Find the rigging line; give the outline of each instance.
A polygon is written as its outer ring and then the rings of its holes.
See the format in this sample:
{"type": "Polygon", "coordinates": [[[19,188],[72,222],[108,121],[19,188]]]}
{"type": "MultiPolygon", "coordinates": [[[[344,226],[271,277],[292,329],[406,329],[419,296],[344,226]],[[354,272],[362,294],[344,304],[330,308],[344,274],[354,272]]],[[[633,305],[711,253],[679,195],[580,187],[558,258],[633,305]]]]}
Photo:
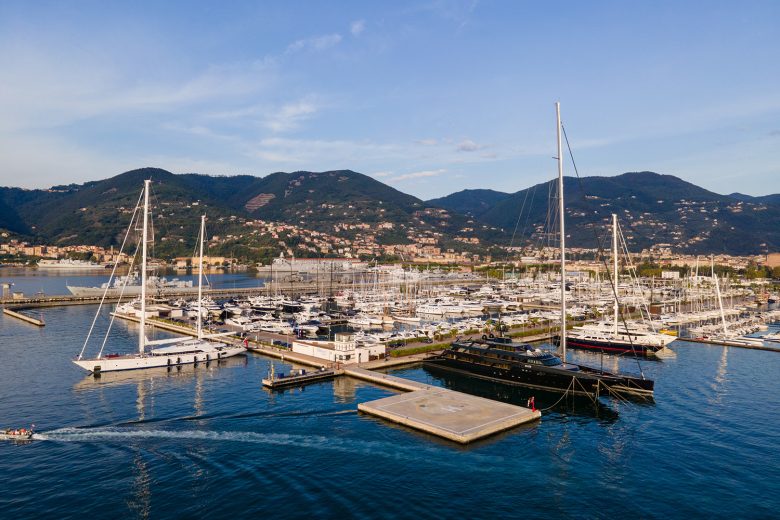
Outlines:
{"type": "Polygon", "coordinates": [[[521,232],[521,236],[529,236],[529,242],[532,244],[530,240],[530,233],[528,233],[529,223],[531,219],[531,211],[533,207],[533,202],[535,199],[535,193],[537,189],[536,185],[531,188],[531,204],[528,211],[526,215],[525,223],[523,225],[523,229],[521,232]]]}
{"type": "Polygon", "coordinates": [[[510,241],[510,247],[513,247],[515,237],[522,217],[524,213],[525,204],[528,199],[528,195],[531,189],[526,190],[524,199],[517,219],[515,225],[510,241]]]}
{"type": "MultiPolygon", "coordinates": [[[[126,279],[120,290],[120,294],[118,300],[118,304],[124,295],[124,292],[130,279],[130,274],[134,268],[135,259],[138,254],[140,244],[136,244],[136,249],[130,262],[128,268],[128,274],[126,279]]],[[[104,350],[112,327],[116,317],[116,313],[111,313],[111,318],[109,322],[109,325],[104,336],[97,358],[100,359],[104,350]]],[[[141,331],[142,335],[145,331],[141,331]]]]}
{"type": "MultiPolygon", "coordinates": [[[[580,387],[585,395],[586,396],[591,400],[592,404],[596,407],[598,406],[598,399],[587,390],[582,383],[582,382],[577,379],[573,377],[572,379],[573,383],[575,380],[580,387]]],[[[575,395],[573,389],[573,396],[575,395]]]]}
{"type": "Polygon", "coordinates": [[[640,317],[644,325],[645,321],[645,317],[642,309],[647,315],[647,320],[652,330],[657,333],[656,331],[648,305],[644,302],[644,293],[638,281],[638,273],[632,259],[622,227],[618,222],[619,238],[622,252],[625,254],[625,263],[632,281],[632,290],[634,291],[634,295],[640,297],[640,317]]]}
{"type": "MultiPolygon", "coordinates": [[[[114,261],[114,265],[110,277],[103,294],[97,311],[94,317],[86,338],[83,346],[79,354],[78,359],[81,360],[91,336],[95,325],[98,318],[99,312],[106,298],[110,285],[111,280],[113,279],[117,269],[118,261],[114,261]]],[[[130,232],[133,227],[133,223],[136,217],[143,192],[141,192],[134,211],[129,225],[117,256],[117,258],[120,256],[123,250],[130,232]]]]}
{"type": "MultiPolygon", "coordinates": [[[[580,177],[564,125],[561,122],[561,128],[578,182],[581,193],[584,199],[586,195],[581,177],[580,177]]],[[[645,378],[636,350],[634,346],[634,342],[629,332],[628,325],[623,312],[619,312],[619,318],[622,322],[625,328],[628,340],[642,378],[645,378]]],[[[613,280],[613,277],[605,258],[604,263],[610,282],[615,300],[619,302],[617,287],[618,280],[613,280]]],[[[598,236],[594,226],[593,231],[598,243],[598,236]]]]}
{"type": "Polygon", "coordinates": [[[545,412],[553,408],[559,404],[563,399],[567,397],[570,390],[574,391],[573,390],[574,380],[576,378],[572,378],[572,380],[570,384],[556,403],[546,408],[542,409],[540,409],[540,411],[545,412]]]}

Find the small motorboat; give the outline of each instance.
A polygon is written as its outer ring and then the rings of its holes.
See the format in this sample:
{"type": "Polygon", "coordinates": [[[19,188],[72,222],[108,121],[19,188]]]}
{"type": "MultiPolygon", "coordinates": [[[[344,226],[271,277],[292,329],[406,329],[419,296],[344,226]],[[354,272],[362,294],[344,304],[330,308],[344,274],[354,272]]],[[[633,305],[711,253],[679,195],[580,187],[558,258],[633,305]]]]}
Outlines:
{"type": "Polygon", "coordinates": [[[19,428],[14,428],[0,429],[0,440],[29,440],[33,438],[34,432],[34,425],[29,428],[31,429],[19,428]]]}

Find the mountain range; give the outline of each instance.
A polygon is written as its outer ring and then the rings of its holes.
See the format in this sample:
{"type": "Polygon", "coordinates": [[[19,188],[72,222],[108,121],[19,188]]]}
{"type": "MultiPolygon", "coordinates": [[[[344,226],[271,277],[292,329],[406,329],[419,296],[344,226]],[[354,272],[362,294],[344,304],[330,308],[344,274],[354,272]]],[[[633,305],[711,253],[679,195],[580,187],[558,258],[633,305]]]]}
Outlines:
{"type": "MultiPolygon", "coordinates": [[[[554,227],[555,181],[539,184],[512,194],[485,189],[462,191],[426,202],[397,190],[363,174],[348,170],[320,172],[276,172],[261,178],[247,175],[226,177],[195,174],[174,174],[158,168],[142,168],[99,181],[35,190],[8,187],[0,189],[0,228],[37,243],[119,245],[144,179],[151,178],[156,209],[157,246],[169,253],[188,253],[193,247],[200,213],[208,213],[210,234],[235,233],[247,220],[258,219],[289,224],[338,237],[355,237],[363,224],[379,244],[407,244],[425,236],[445,248],[484,250],[491,245],[539,245],[549,238],[548,230],[554,227]],[[479,246],[465,244],[470,237],[479,238],[479,246]]],[[[680,252],[700,254],[712,253],[751,254],[780,250],[780,194],[755,197],[740,194],[718,195],[673,176],[647,172],[634,172],[611,177],[566,178],[564,182],[566,202],[568,243],[573,246],[594,247],[604,238],[611,213],[617,213],[628,245],[633,251],[657,244],[668,244],[680,252]]],[[[268,239],[266,246],[276,245],[268,239]]]]}
{"type": "MultiPolygon", "coordinates": [[[[668,244],[678,251],[693,254],[723,253],[730,254],[755,254],[780,250],[780,194],[755,197],[739,194],[719,195],[673,176],[647,172],[633,172],[611,177],[564,178],[567,223],[567,243],[572,246],[590,247],[603,241],[613,213],[617,214],[624,236],[633,251],[657,244],[668,244]]],[[[435,200],[436,204],[452,210],[463,207],[463,196],[469,196],[468,211],[482,222],[504,229],[521,238],[534,237],[541,241],[551,218],[555,218],[555,212],[550,212],[550,201],[556,198],[557,181],[553,180],[512,194],[496,192],[484,193],[480,190],[466,190],[435,200]]]]}

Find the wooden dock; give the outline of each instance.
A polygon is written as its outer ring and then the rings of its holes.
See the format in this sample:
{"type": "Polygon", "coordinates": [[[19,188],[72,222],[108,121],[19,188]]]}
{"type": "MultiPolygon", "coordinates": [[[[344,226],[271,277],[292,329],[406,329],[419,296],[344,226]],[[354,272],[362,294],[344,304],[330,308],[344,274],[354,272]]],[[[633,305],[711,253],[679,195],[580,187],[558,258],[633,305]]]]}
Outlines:
{"type": "Polygon", "coordinates": [[[17,310],[23,310],[20,308],[14,308],[16,309],[5,307],[7,308],[3,308],[3,313],[7,315],[35,325],[41,327],[45,326],[45,322],[43,320],[34,318],[16,311],[17,310]]]}

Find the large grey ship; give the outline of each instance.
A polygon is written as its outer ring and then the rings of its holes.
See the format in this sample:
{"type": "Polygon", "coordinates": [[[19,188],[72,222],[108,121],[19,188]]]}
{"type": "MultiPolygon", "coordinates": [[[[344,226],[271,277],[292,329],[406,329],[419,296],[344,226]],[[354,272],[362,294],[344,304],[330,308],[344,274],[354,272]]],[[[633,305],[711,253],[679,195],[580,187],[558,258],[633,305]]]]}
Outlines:
{"type": "MultiPolygon", "coordinates": [[[[134,273],[135,274],[117,277],[111,285],[107,282],[98,287],[66,286],[70,293],[75,296],[86,297],[100,297],[105,293],[107,297],[132,296],[136,296],[141,294],[141,287],[138,275],[134,273]]],[[[149,276],[147,279],[147,291],[154,293],[197,293],[198,289],[191,281],[180,280],[176,278],[169,280],[163,277],[149,276]]],[[[208,285],[204,284],[202,289],[208,289],[208,285]]]]}

